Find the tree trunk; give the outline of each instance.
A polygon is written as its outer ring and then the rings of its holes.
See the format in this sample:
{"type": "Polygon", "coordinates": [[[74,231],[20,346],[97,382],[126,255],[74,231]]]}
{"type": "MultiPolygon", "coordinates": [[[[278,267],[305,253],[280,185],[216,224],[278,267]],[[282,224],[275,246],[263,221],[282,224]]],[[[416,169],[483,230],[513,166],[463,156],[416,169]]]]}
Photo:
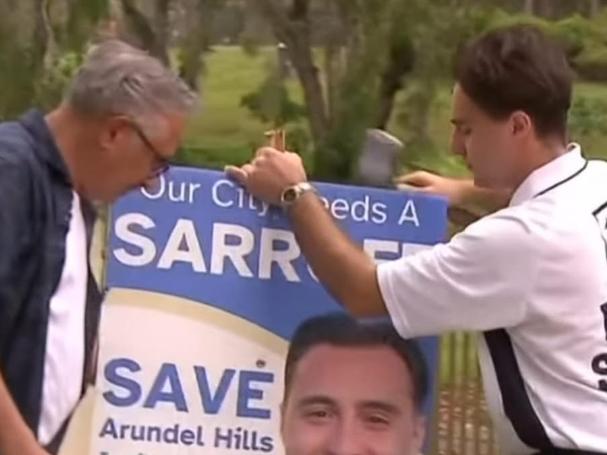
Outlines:
{"type": "Polygon", "coordinates": [[[38,44],[37,47],[41,53],[43,62],[42,64],[44,69],[50,69],[55,62],[55,58],[57,57],[57,44],[55,38],[50,16],[50,0],[43,0],[38,4],[39,11],[36,17],[37,26],[35,33],[35,40],[38,44]]]}
{"type": "Polygon", "coordinates": [[[181,64],[179,69],[179,73],[182,79],[195,91],[199,91],[199,79],[204,67],[204,63],[202,57],[203,53],[209,49],[211,28],[215,10],[217,3],[213,0],[196,0],[194,5],[190,5],[188,17],[186,19],[186,28],[180,50],[181,58],[181,64]]]}
{"type": "Polygon", "coordinates": [[[168,15],[168,4],[170,0],[156,0],[155,5],[155,11],[154,26],[143,12],[139,10],[135,4],[134,0],[121,0],[122,9],[128,26],[128,30],[134,35],[138,45],[145,49],[160,60],[167,66],[169,62],[167,47],[167,30],[158,30],[154,27],[158,25],[165,26],[168,22],[168,18],[162,18],[162,14],[168,15]],[[165,3],[167,4],[165,9],[165,3]]]}
{"type": "Polygon", "coordinates": [[[590,0],[590,17],[593,18],[597,17],[599,15],[601,8],[601,1],[599,0],[590,0]]]}
{"type": "Polygon", "coordinates": [[[171,63],[168,56],[169,38],[169,11],[171,0],[156,0],[154,4],[153,29],[156,35],[156,50],[153,55],[157,55],[167,66],[171,63]]]}
{"type": "Polygon", "coordinates": [[[403,79],[408,72],[412,71],[414,63],[414,49],[413,44],[410,40],[401,38],[399,41],[394,41],[391,45],[388,62],[384,71],[381,76],[378,100],[378,111],[375,123],[375,128],[385,129],[390,119],[393,110],[395,98],[397,93],[403,86],[403,79]]]}
{"type": "Polygon", "coordinates": [[[307,40],[302,40],[305,42],[295,41],[286,44],[290,50],[289,55],[297,74],[303,89],[307,112],[314,141],[317,147],[322,146],[327,135],[329,127],[329,120],[327,114],[324,94],[318,70],[313,61],[312,52],[307,40]]]}
{"type": "Polygon", "coordinates": [[[524,12],[525,14],[534,15],[535,13],[535,1],[533,0],[525,0],[524,5],[524,12]]]}
{"type": "Polygon", "coordinates": [[[50,51],[54,50],[53,42],[54,38],[49,16],[49,0],[34,0],[35,10],[34,20],[35,26],[33,38],[33,45],[31,49],[31,57],[33,66],[39,69],[43,68],[50,58],[50,51]]]}
{"type": "Polygon", "coordinates": [[[555,10],[553,0],[539,0],[539,2],[537,14],[538,15],[545,18],[554,18],[555,16],[555,10]]]}
{"type": "Polygon", "coordinates": [[[307,113],[314,144],[317,149],[321,147],[327,135],[329,127],[329,122],[323,89],[318,69],[314,63],[310,39],[310,33],[308,21],[308,0],[295,0],[288,16],[278,0],[256,0],[256,5],[271,24],[275,37],[286,45],[289,58],[297,74],[303,91],[307,113]]]}
{"type": "Polygon", "coordinates": [[[325,45],[324,50],[324,64],[325,80],[327,104],[327,110],[329,119],[335,118],[336,113],[336,106],[338,91],[339,63],[338,59],[339,51],[333,43],[325,45]]]}

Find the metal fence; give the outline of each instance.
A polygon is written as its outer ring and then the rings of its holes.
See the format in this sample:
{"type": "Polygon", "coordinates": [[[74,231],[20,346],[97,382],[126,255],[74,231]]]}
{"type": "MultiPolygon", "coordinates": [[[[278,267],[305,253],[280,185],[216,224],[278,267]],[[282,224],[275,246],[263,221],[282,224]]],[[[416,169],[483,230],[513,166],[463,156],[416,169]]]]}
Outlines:
{"type": "Polygon", "coordinates": [[[476,345],[476,335],[458,332],[444,335],[441,339],[441,352],[439,370],[439,378],[437,388],[437,406],[434,432],[436,439],[433,453],[440,455],[497,455],[498,451],[493,430],[487,410],[477,358],[476,345]]]}

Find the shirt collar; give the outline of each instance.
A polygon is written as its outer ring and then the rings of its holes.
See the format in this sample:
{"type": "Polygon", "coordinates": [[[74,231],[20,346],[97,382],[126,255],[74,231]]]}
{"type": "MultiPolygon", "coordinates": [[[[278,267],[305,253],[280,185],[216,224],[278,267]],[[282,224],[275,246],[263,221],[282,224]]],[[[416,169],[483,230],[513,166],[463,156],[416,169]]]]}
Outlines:
{"type": "Polygon", "coordinates": [[[518,205],[526,201],[547,191],[553,187],[573,177],[583,170],[587,166],[587,161],[582,157],[581,148],[578,143],[572,143],[567,146],[568,151],[562,155],[558,157],[532,172],[515,191],[512,197],[509,205],[512,206],[518,205]]]}
{"type": "Polygon", "coordinates": [[[42,113],[36,109],[32,109],[23,115],[19,120],[23,127],[26,129],[36,142],[35,152],[44,163],[62,180],[71,186],[71,180],[67,166],[42,113]]]}

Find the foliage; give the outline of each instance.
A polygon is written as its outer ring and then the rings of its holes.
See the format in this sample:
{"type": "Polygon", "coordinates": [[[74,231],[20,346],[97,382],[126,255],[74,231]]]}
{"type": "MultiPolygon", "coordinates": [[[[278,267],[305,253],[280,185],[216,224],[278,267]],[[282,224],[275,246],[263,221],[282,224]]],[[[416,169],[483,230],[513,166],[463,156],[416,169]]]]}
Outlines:
{"type": "MultiPolygon", "coordinates": [[[[128,3],[136,6],[163,49],[192,87],[201,89],[204,108],[188,130],[188,146],[178,154],[181,162],[219,166],[227,162],[243,163],[263,141],[263,131],[280,124],[288,130],[288,146],[301,152],[315,178],[344,181],[352,178],[366,128],[385,125],[407,145],[401,162],[412,167],[427,167],[454,173],[466,172],[446,154],[449,137],[449,112],[452,62],[460,45],[467,39],[493,27],[522,22],[535,24],[557,38],[563,45],[580,80],[607,80],[607,10],[595,17],[555,14],[556,20],[520,14],[521,2],[490,0],[278,0],[134,0],[128,3]],[[297,38],[289,49],[290,65],[289,75],[278,69],[275,44],[285,36],[297,38]],[[289,33],[280,35],[261,4],[279,6],[289,33]],[[310,66],[293,64],[308,51],[311,58],[310,66]],[[158,21],[159,5],[170,5],[163,19],[158,21]],[[312,127],[314,117],[321,116],[321,131],[312,127]],[[322,103],[312,106],[310,94],[313,90],[322,103]],[[315,77],[317,84],[305,85],[305,77],[315,77]],[[495,7],[509,7],[508,13],[495,7]],[[237,43],[250,52],[245,55],[237,43]]],[[[32,105],[48,108],[55,105],[82,58],[82,52],[108,14],[110,4],[119,5],[120,1],[25,0],[0,4],[0,83],[7,88],[0,96],[0,118],[14,117],[32,105]],[[38,8],[41,4],[51,5],[47,23],[38,8]]],[[[571,133],[596,155],[601,153],[607,130],[607,98],[602,86],[584,83],[582,92],[577,94],[571,112],[571,133]]],[[[118,29],[133,34],[121,15],[118,29]]]]}
{"type": "Polygon", "coordinates": [[[93,35],[96,26],[108,13],[108,0],[93,0],[85,2],[76,2],[64,0],[63,8],[46,9],[46,2],[29,0],[14,4],[17,10],[14,14],[0,14],[0,83],[4,87],[9,87],[0,98],[0,118],[5,119],[15,117],[32,106],[48,109],[58,102],[68,80],[79,63],[84,47],[93,35]]]}
{"type": "Polygon", "coordinates": [[[346,51],[346,65],[340,72],[341,76],[331,96],[334,105],[330,107],[333,114],[330,120],[330,128],[323,143],[319,144],[314,162],[316,176],[326,180],[347,180],[355,176],[355,167],[366,129],[373,126],[379,95],[381,69],[386,67],[389,62],[388,43],[402,37],[394,37],[399,29],[392,27],[394,16],[397,12],[395,2],[384,1],[377,4],[373,2],[352,2],[358,4],[352,7],[358,27],[352,32],[350,44],[346,51]]]}
{"type": "Polygon", "coordinates": [[[280,75],[278,69],[272,64],[271,68],[266,78],[255,91],[248,93],[241,98],[241,106],[245,107],[257,118],[263,122],[272,124],[278,126],[282,126],[292,122],[296,122],[305,115],[305,109],[301,104],[293,101],[290,96],[284,80],[280,75]]]}
{"type": "Polygon", "coordinates": [[[395,125],[402,135],[405,145],[405,151],[402,161],[407,168],[440,168],[454,166],[444,158],[445,152],[442,142],[434,133],[431,125],[438,112],[445,111],[449,101],[440,97],[443,87],[451,85],[454,59],[459,47],[467,40],[488,28],[499,12],[491,8],[474,6],[453,10],[447,2],[420,2],[418,16],[412,18],[413,24],[410,31],[416,50],[416,64],[413,72],[399,98],[399,106],[395,118],[395,125]],[[432,20],[433,27],[425,27],[426,20],[432,20]]]}
{"type": "Polygon", "coordinates": [[[75,51],[68,51],[56,58],[55,64],[44,73],[36,85],[34,95],[33,104],[39,106],[44,109],[49,109],[59,103],[68,84],[75,74],[83,59],[83,53],[75,51]]]}
{"type": "Polygon", "coordinates": [[[570,112],[569,120],[571,133],[574,138],[586,136],[592,134],[596,134],[607,135],[607,101],[598,98],[581,95],[575,99],[570,112]]]}
{"type": "Polygon", "coordinates": [[[607,81],[607,46],[589,47],[583,50],[576,58],[572,64],[580,76],[589,81],[607,81]]]}
{"type": "Polygon", "coordinates": [[[496,14],[489,26],[490,28],[519,23],[524,23],[534,25],[540,28],[560,42],[567,54],[571,64],[581,78],[588,80],[607,80],[607,11],[601,15],[591,20],[580,15],[575,14],[557,21],[552,21],[542,18],[517,14],[513,15],[502,12],[496,14]]]}
{"type": "Polygon", "coordinates": [[[60,49],[69,53],[80,53],[85,45],[91,38],[93,32],[98,24],[109,16],[110,10],[110,0],[87,0],[85,1],[68,1],[69,6],[67,10],[66,17],[54,27],[55,35],[60,49]]]}

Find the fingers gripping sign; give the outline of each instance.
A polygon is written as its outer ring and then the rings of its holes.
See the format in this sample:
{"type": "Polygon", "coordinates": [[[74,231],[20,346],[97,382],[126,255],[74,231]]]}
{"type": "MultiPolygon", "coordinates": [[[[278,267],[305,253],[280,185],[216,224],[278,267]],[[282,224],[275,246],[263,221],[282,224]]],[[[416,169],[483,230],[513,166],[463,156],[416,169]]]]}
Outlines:
{"type": "Polygon", "coordinates": [[[286,147],[286,133],[284,129],[275,129],[265,133],[266,138],[268,136],[269,146],[277,150],[281,151],[285,151],[286,147]]]}
{"type": "Polygon", "coordinates": [[[299,155],[292,152],[282,151],[273,147],[267,146],[256,151],[255,158],[250,162],[240,167],[232,166],[227,166],[225,170],[227,175],[242,185],[254,196],[268,203],[279,205],[281,195],[285,189],[299,183],[306,182],[307,178],[303,163],[299,155]]]}

